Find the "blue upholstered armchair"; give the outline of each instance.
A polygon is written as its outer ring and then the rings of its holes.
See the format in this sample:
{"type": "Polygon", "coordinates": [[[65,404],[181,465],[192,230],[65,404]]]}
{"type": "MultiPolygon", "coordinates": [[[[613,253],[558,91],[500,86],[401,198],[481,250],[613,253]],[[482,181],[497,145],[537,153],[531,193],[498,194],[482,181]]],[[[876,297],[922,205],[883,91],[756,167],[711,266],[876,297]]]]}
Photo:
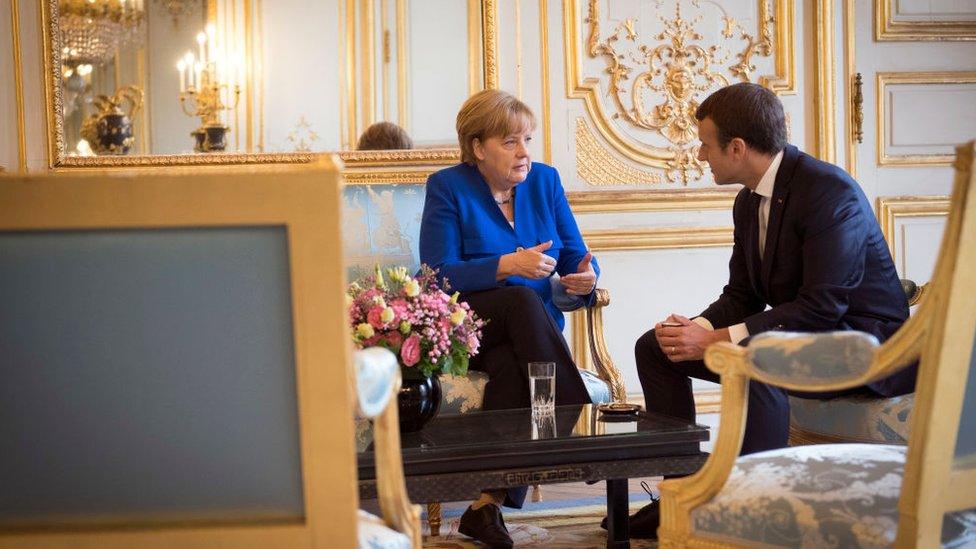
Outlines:
{"type": "MultiPolygon", "coordinates": [[[[807,399],[789,396],[791,415],[789,441],[790,445],[853,442],[888,444],[904,444],[908,441],[910,415],[916,396],[912,393],[890,398],[867,395],[854,395],[838,397],[831,399],[807,399]]],[[[910,306],[914,306],[919,303],[928,285],[919,286],[912,280],[903,279],[901,283],[910,306]]]]}
{"type": "Polygon", "coordinates": [[[705,365],[722,377],[722,412],[715,450],[701,470],[689,477],[662,482],[660,547],[976,547],[976,393],[976,262],[976,201],[973,163],[976,141],[958,148],[957,173],[949,216],[936,269],[925,299],[903,328],[881,346],[871,335],[853,332],[817,334],[768,333],[754,337],[746,348],[722,342],[707,348],[705,365]],[[916,359],[921,361],[907,447],[899,444],[825,444],[790,447],[739,457],[745,423],[745,407],[750,379],[789,389],[812,391],[835,391],[859,386],[886,376],[916,359]]]}

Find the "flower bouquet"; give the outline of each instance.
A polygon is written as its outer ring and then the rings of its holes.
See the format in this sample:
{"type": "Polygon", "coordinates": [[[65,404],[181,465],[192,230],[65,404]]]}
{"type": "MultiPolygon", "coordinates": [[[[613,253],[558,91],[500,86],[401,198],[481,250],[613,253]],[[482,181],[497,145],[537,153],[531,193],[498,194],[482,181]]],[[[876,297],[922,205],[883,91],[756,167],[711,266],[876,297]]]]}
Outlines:
{"type": "Polygon", "coordinates": [[[458,292],[448,296],[437,284],[436,271],[423,264],[419,276],[411,277],[405,267],[387,268],[385,278],[381,269],[377,266],[375,273],[349,285],[347,302],[354,343],[359,348],[381,345],[395,353],[405,374],[417,372],[427,378],[437,373],[466,375],[470,357],[478,353],[484,322],[473,313],[467,303],[458,301],[458,292]]]}

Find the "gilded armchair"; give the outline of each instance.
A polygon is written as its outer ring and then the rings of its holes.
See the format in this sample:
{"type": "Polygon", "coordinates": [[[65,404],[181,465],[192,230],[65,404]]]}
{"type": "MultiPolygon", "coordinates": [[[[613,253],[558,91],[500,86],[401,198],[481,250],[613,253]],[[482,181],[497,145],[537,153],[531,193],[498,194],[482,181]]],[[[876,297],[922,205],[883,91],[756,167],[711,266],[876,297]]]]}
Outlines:
{"type": "MultiPolygon", "coordinates": [[[[908,439],[910,414],[915,400],[915,393],[887,398],[865,394],[860,394],[824,399],[809,399],[789,396],[791,414],[789,438],[789,445],[853,442],[892,444],[905,444],[908,439]]],[[[910,307],[917,305],[926,291],[928,284],[919,287],[913,280],[902,279],[901,283],[910,307]]]]}
{"type": "Polygon", "coordinates": [[[870,335],[853,332],[806,334],[769,333],[755,337],[746,348],[724,343],[711,346],[704,355],[707,366],[721,376],[723,407],[715,450],[701,470],[692,476],[661,483],[661,525],[658,531],[661,547],[739,547],[770,546],[803,547],[839,546],[902,547],[971,546],[976,543],[976,397],[976,295],[976,247],[969,245],[976,237],[976,203],[973,158],[976,141],[958,148],[956,177],[949,216],[934,277],[916,314],[883,346],[870,335]],[[749,379],[753,379],[789,389],[823,391],[855,387],[890,374],[916,359],[921,359],[908,447],[890,444],[831,444],[791,447],[740,457],[749,379]]]}

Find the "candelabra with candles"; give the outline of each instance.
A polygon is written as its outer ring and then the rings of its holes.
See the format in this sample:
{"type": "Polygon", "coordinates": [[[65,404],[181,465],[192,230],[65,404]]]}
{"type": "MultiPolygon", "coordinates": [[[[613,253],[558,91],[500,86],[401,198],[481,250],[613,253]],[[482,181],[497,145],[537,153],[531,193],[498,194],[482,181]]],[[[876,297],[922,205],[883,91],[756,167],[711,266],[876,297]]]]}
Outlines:
{"type": "Polygon", "coordinates": [[[180,75],[180,92],[179,97],[182,110],[188,116],[201,118],[201,125],[190,134],[195,140],[194,151],[199,152],[222,151],[226,149],[226,135],[230,128],[221,121],[224,111],[236,110],[239,101],[242,66],[239,57],[234,57],[217,44],[213,25],[208,25],[206,33],[202,32],[198,34],[199,57],[188,51],[176,64],[180,75]]]}

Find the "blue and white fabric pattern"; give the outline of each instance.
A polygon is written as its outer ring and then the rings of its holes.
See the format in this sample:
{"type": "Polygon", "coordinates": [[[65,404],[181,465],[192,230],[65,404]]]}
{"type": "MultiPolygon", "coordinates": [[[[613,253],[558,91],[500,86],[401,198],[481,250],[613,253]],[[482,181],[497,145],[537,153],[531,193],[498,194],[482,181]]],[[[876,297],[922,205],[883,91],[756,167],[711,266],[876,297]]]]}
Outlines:
{"type": "Polygon", "coordinates": [[[359,415],[369,418],[374,417],[384,410],[394,393],[394,385],[399,374],[399,366],[396,356],[387,349],[379,347],[365,348],[354,353],[357,405],[359,415]]]}
{"type": "MultiPolygon", "coordinates": [[[[738,459],[726,484],[712,500],[691,512],[692,528],[695,534],[719,540],[751,546],[818,548],[825,547],[847,547],[878,548],[891,546],[897,533],[898,503],[904,471],[906,446],[871,444],[832,444],[793,447],[752,454],[738,459]]],[[[968,511],[947,517],[943,527],[944,546],[961,547],[976,543],[976,512],[968,511]]]]}
{"type": "Polygon", "coordinates": [[[777,380],[799,383],[819,384],[837,382],[855,378],[867,371],[874,357],[873,351],[879,344],[877,338],[867,333],[852,331],[838,331],[825,333],[766,332],[755,336],[750,341],[747,348],[748,357],[757,369],[777,380]]]}
{"type": "Polygon", "coordinates": [[[839,438],[848,441],[895,444],[907,444],[909,430],[909,420],[915,397],[913,393],[890,398],[885,398],[869,395],[853,395],[827,399],[806,399],[793,396],[789,397],[792,426],[811,433],[839,438]]]}
{"type": "Polygon", "coordinates": [[[358,548],[363,549],[411,549],[410,538],[406,535],[396,531],[387,526],[382,519],[362,510],[358,510],[358,548]]]}

